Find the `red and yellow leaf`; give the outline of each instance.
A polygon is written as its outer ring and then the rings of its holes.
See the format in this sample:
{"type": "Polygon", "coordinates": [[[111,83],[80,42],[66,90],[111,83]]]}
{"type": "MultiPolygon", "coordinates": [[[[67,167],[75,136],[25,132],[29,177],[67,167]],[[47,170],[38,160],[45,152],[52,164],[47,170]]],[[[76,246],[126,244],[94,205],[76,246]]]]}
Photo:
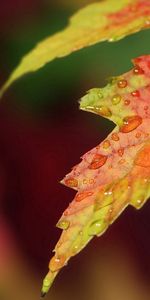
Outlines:
{"type": "Polygon", "coordinates": [[[14,81],[29,72],[35,71],[39,69],[49,62],[59,57],[63,57],[73,52],[83,48],[106,40],[111,41],[115,41],[140,30],[145,29],[150,27],[150,0],[105,0],[103,1],[95,2],[80,10],[76,14],[71,17],[69,24],[65,29],[49,37],[41,42],[32,50],[28,54],[24,56],[20,63],[10,76],[1,89],[1,96],[14,81]]]}
{"type": "Polygon", "coordinates": [[[54,250],[55,254],[51,260],[49,266],[49,272],[43,283],[42,295],[44,296],[49,289],[54,279],[62,267],[65,266],[70,258],[80,252],[93,237],[102,235],[127,206],[131,205],[138,209],[141,208],[150,195],[150,107],[149,103],[150,99],[150,55],[146,55],[133,60],[134,68],[130,71],[121,76],[112,79],[112,82],[105,87],[92,89],[81,99],[80,108],[83,110],[92,112],[105,117],[113,121],[116,125],[115,129],[108,136],[105,140],[96,147],[88,152],[82,157],[82,161],[77,165],[73,169],[61,182],[67,186],[73,188],[77,191],[75,198],[63,214],[58,223],[57,227],[64,229],[54,250]]]}

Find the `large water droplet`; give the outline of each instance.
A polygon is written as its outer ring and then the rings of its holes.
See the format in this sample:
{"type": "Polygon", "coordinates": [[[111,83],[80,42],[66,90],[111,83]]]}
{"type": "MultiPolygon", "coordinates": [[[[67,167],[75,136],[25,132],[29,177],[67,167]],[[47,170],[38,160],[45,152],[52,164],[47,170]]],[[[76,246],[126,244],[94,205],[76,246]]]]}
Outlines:
{"type": "Polygon", "coordinates": [[[104,106],[99,106],[101,107],[96,107],[96,111],[102,116],[107,117],[111,117],[112,115],[111,111],[108,107],[104,106]]]}
{"type": "Polygon", "coordinates": [[[136,129],[136,128],[142,124],[142,118],[140,116],[136,115],[136,116],[125,117],[123,120],[123,125],[120,129],[120,131],[124,133],[128,133],[136,129]]]}
{"type": "Polygon", "coordinates": [[[89,166],[89,168],[94,170],[99,168],[103,166],[106,162],[108,157],[104,155],[98,154],[97,153],[89,166]]]}
{"type": "Polygon", "coordinates": [[[88,106],[90,105],[87,106],[84,108],[85,110],[90,111],[105,117],[111,117],[112,115],[111,111],[108,107],[104,106],[88,106]]]}
{"type": "Polygon", "coordinates": [[[65,179],[65,181],[64,181],[67,186],[74,188],[78,187],[78,180],[74,178],[67,178],[69,179],[65,179]]]}
{"type": "Polygon", "coordinates": [[[83,200],[88,197],[92,196],[93,194],[93,192],[87,191],[79,193],[75,196],[75,201],[78,202],[82,201],[83,200]]]}

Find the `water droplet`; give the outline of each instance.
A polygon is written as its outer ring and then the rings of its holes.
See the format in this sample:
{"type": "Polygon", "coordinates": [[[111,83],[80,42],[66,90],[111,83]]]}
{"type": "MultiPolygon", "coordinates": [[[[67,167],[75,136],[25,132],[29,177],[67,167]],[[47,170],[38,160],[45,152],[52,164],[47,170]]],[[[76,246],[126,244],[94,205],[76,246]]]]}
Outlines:
{"type": "Polygon", "coordinates": [[[114,36],[108,39],[109,42],[114,42],[119,40],[123,37],[119,36],[114,36]]]}
{"type": "Polygon", "coordinates": [[[124,102],[125,105],[129,105],[130,104],[130,100],[126,99],[124,102]]]}
{"type": "Polygon", "coordinates": [[[78,251],[79,249],[79,244],[78,244],[74,245],[74,246],[72,250],[72,251],[75,255],[78,251]]]}
{"type": "Polygon", "coordinates": [[[149,137],[149,133],[144,133],[144,135],[146,138],[149,137]]]}
{"type": "Polygon", "coordinates": [[[135,75],[139,75],[144,74],[144,70],[140,67],[138,65],[134,67],[133,72],[135,75]]]}
{"type": "Polygon", "coordinates": [[[115,105],[119,104],[122,99],[123,98],[119,95],[114,95],[111,101],[112,101],[112,104],[115,105]]]}
{"type": "Polygon", "coordinates": [[[111,136],[112,140],[115,141],[119,141],[119,137],[117,133],[113,133],[111,136]]]}
{"type": "Polygon", "coordinates": [[[83,200],[88,197],[92,196],[93,194],[93,192],[86,191],[84,192],[78,193],[75,197],[75,201],[78,202],[82,201],[83,200]]]}
{"type": "Polygon", "coordinates": [[[141,136],[141,132],[137,132],[135,136],[136,138],[140,138],[141,136]]]}
{"type": "Polygon", "coordinates": [[[138,199],[137,202],[138,203],[140,204],[142,201],[143,200],[138,199]]]}
{"type": "Polygon", "coordinates": [[[129,10],[132,12],[136,12],[137,10],[137,6],[133,4],[131,4],[129,10]]]}
{"type": "Polygon", "coordinates": [[[87,185],[88,183],[88,179],[83,179],[83,184],[87,185]]]}
{"type": "Polygon", "coordinates": [[[121,156],[122,157],[124,153],[124,149],[122,148],[121,147],[118,151],[119,156],[121,156]]]}
{"type": "Polygon", "coordinates": [[[121,165],[125,163],[127,161],[125,159],[121,159],[118,163],[121,165]]]}
{"type": "Polygon", "coordinates": [[[92,223],[91,224],[88,231],[88,235],[91,236],[97,235],[98,236],[102,234],[106,229],[108,225],[107,224],[104,220],[99,220],[95,221],[92,223]]]}
{"type": "Polygon", "coordinates": [[[119,80],[117,84],[119,88],[125,88],[127,85],[127,80],[123,79],[121,80],[119,80]]]}
{"type": "Polygon", "coordinates": [[[135,116],[125,117],[123,120],[123,125],[120,129],[121,132],[123,133],[127,133],[132,131],[138,127],[140,124],[141,126],[142,120],[143,119],[139,116],[137,115],[135,116]]]}
{"type": "Polygon", "coordinates": [[[79,232],[80,237],[81,236],[83,235],[83,231],[81,229],[79,232]]]}
{"type": "Polygon", "coordinates": [[[95,179],[91,178],[90,180],[89,178],[89,184],[95,184],[95,179]]]}
{"type": "Polygon", "coordinates": [[[89,168],[94,170],[99,168],[103,166],[106,162],[108,157],[104,155],[98,154],[97,153],[89,166],[89,168]]]}
{"type": "Polygon", "coordinates": [[[117,77],[113,76],[109,77],[108,76],[107,80],[110,85],[111,83],[111,85],[116,83],[117,79],[117,77]]]}
{"type": "Polygon", "coordinates": [[[51,261],[50,259],[49,267],[52,273],[53,272],[54,272],[62,268],[65,264],[65,260],[66,260],[65,256],[59,256],[61,257],[55,256],[53,257],[52,257],[51,261]]]}
{"type": "Polygon", "coordinates": [[[98,92],[98,97],[101,99],[104,97],[102,93],[103,92],[98,92]]]}
{"type": "Polygon", "coordinates": [[[140,97],[140,92],[138,90],[134,90],[136,91],[131,92],[131,95],[134,97],[140,97]]]}
{"type": "Polygon", "coordinates": [[[107,117],[111,117],[112,115],[112,114],[109,108],[105,106],[99,106],[101,107],[96,107],[96,112],[97,112],[102,116],[107,117]]]}
{"type": "Polygon", "coordinates": [[[46,277],[43,282],[44,287],[49,287],[50,283],[50,279],[46,277]]]}
{"type": "Polygon", "coordinates": [[[148,178],[144,178],[144,183],[150,183],[150,179],[148,178]]]}
{"type": "Polygon", "coordinates": [[[70,224],[71,223],[67,220],[60,220],[56,225],[57,227],[61,229],[66,230],[69,228],[70,224]]]}
{"type": "Polygon", "coordinates": [[[112,115],[111,111],[108,107],[104,106],[87,106],[86,105],[85,110],[90,111],[105,117],[111,117],[112,115]]]}
{"type": "Polygon", "coordinates": [[[98,95],[99,100],[100,99],[104,97],[103,96],[102,89],[98,88],[94,88],[90,89],[86,92],[91,95],[89,95],[91,99],[91,96],[93,96],[93,100],[97,101],[96,100],[98,95]]]}
{"type": "Polygon", "coordinates": [[[111,196],[113,194],[112,190],[108,190],[104,192],[104,195],[107,196],[111,196]]]}
{"type": "Polygon", "coordinates": [[[143,201],[141,199],[137,199],[136,201],[137,205],[136,207],[140,208],[143,201]]]}
{"type": "Polygon", "coordinates": [[[109,140],[105,140],[103,143],[103,147],[104,149],[108,149],[110,147],[110,143],[109,140]]]}
{"type": "Polygon", "coordinates": [[[78,183],[77,179],[73,178],[68,178],[70,179],[65,179],[65,181],[64,181],[67,186],[74,188],[78,187],[78,183]]]}
{"type": "Polygon", "coordinates": [[[112,167],[113,169],[112,164],[108,166],[108,169],[112,169],[112,167]]]}

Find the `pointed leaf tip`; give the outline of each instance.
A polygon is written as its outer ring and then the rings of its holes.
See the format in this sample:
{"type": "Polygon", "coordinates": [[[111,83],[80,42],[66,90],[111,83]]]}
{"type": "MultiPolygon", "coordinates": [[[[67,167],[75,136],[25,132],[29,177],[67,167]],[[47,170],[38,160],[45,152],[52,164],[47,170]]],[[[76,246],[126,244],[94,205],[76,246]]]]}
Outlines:
{"type": "Polygon", "coordinates": [[[41,293],[41,299],[45,297],[46,295],[46,293],[42,292],[41,293]]]}
{"type": "Polygon", "coordinates": [[[56,276],[57,276],[58,270],[55,271],[54,269],[53,271],[49,270],[48,274],[46,276],[43,281],[42,289],[41,293],[43,296],[44,297],[48,292],[56,276]]]}
{"type": "Polygon", "coordinates": [[[25,74],[30,72],[34,72],[41,68],[46,64],[54,59],[66,56],[78,50],[105,40],[112,42],[116,41],[126,36],[134,33],[140,30],[150,28],[150,9],[149,0],[123,0],[121,1],[111,0],[102,1],[93,3],[75,13],[72,17],[67,27],[63,30],[47,38],[35,46],[35,48],[22,58],[19,64],[1,88],[0,98],[9,87],[10,87],[13,82],[25,74]]]}
{"type": "Polygon", "coordinates": [[[44,281],[42,291],[47,293],[58,272],[65,266],[70,258],[80,252],[89,242],[95,236],[101,236],[118,217],[128,205],[132,205],[137,209],[141,208],[150,196],[150,108],[149,104],[150,98],[150,55],[145,55],[133,60],[134,67],[128,72],[118,77],[105,87],[100,89],[91,89],[86,96],[82,98],[80,106],[87,110],[106,117],[116,123],[116,127],[108,136],[108,137],[97,146],[82,156],[82,161],[77,165],[73,169],[62,181],[66,186],[77,189],[77,193],[67,209],[64,212],[57,225],[57,226],[63,230],[59,240],[55,247],[55,254],[50,261],[49,268],[50,270],[44,281]],[[101,107],[106,107],[110,109],[111,115],[106,114],[107,110],[98,109],[101,107]]]}

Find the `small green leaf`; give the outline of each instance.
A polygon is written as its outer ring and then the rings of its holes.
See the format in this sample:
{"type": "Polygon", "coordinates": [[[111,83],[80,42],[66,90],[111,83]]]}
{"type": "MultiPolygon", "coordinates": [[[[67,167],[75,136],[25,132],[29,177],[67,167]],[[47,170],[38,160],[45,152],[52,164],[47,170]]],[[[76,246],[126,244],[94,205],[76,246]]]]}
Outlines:
{"type": "Polygon", "coordinates": [[[128,35],[143,29],[150,28],[150,9],[149,0],[123,0],[119,1],[113,0],[106,0],[91,4],[80,10],[71,18],[68,26],[64,30],[53,35],[41,42],[31,51],[25,56],[23,58],[18,66],[12,73],[6,82],[2,87],[0,92],[1,96],[15,80],[29,72],[33,72],[39,69],[49,62],[59,57],[63,57],[73,52],[101,41],[116,41],[128,35]]]}

